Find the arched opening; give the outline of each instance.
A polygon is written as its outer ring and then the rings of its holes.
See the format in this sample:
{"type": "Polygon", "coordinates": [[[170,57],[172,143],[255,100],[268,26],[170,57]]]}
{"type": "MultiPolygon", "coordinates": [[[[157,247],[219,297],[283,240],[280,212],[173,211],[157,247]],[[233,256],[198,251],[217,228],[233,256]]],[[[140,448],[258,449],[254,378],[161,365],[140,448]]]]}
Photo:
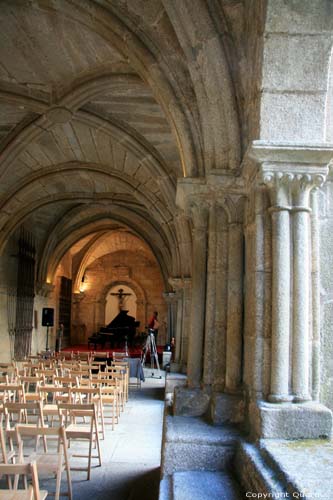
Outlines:
{"type": "Polygon", "coordinates": [[[126,285],[122,285],[120,289],[119,286],[112,286],[112,287],[107,294],[105,309],[105,320],[106,324],[110,323],[117,315],[121,311],[127,311],[130,316],[136,318],[137,314],[137,298],[135,293],[133,289],[126,285]]]}

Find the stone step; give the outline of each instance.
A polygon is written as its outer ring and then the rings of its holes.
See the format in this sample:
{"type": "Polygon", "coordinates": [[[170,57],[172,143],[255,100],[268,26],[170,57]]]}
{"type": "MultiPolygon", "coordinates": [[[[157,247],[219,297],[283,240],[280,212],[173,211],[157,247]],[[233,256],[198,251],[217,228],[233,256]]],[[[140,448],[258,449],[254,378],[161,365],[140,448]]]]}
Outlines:
{"type": "Polygon", "coordinates": [[[234,463],[235,473],[245,492],[259,493],[269,495],[274,495],[270,498],[285,498],[287,487],[287,483],[281,472],[267,457],[259,447],[241,440],[237,449],[234,463]]]}
{"type": "Polygon", "coordinates": [[[198,471],[189,471],[185,472],[176,472],[169,478],[162,481],[160,485],[160,491],[159,500],[207,500],[208,497],[211,500],[241,500],[242,494],[239,486],[230,474],[220,472],[198,471]]]}
{"type": "Polygon", "coordinates": [[[233,461],[239,437],[239,433],[235,428],[229,427],[221,427],[215,426],[198,417],[185,417],[168,415],[166,410],[161,467],[162,477],[167,476],[179,471],[190,471],[197,470],[220,471],[227,470],[233,461]]]}

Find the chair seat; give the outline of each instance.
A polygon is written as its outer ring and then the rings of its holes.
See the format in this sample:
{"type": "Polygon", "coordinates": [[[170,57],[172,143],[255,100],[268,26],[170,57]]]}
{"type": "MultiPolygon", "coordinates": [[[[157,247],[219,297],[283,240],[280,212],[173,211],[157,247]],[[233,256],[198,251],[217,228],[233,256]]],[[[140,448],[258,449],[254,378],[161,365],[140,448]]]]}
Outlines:
{"type": "MultiPolygon", "coordinates": [[[[6,429],[5,431],[7,436],[16,437],[16,428],[12,428],[14,429],[6,429]]],[[[36,426],[36,424],[32,423],[28,423],[23,425],[33,428],[37,427],[36,426]]],[[[46,424],[44,424],[44,427],[48,427],[48,425],[46,424]]]]}
{"type": "Polygon", "coordinates": [[[43,407],[43,411],[44,415],[58,415],[58,408],[57,404],[45,404],[43,407]]]}
{"type": "MultiPolygon", "coordinates": [[[[29,456],[24,459],[25,463],[29,463],[33,461],[36,462],[39,475],[44,472],[57,472],[59,465],[59,454],[55,452],[53,454],[48,452],[47,454],[32,452],[29,456]]],[[[71,457],[71,453],[67,452],[68,459],[72,458],[71,457]]],[[[65,463],[63,463],[61,467],[63,471],[65,469],[65,463]]]]}
{"type": "Polygon", "coordinates": [[[70,424],[65,430],[68,438],[75,437],[79,437],[79,436],[83,438],[90,439],[91,433],[91,429],[90,425],[70,424]]]}
{"type": "MultiPolygon", "coordinates": [[[[0,492],[0,500],[33,500],[33,493],[28,490],[15,490],[17,491],[11,490],[3,490],[1,491],[0,492]]],[[[40,500],[44,500],[47,496],[48,495],[48,491],[44,490],[40,490],[40,500]]]]}
{"type": "Polygon", "coordinates": [[[25,397],[26,402],[33,401],[39,401],[37,400],[43,401],[44,398],[38,393],[27,393],[26,392],[25,397]]]}

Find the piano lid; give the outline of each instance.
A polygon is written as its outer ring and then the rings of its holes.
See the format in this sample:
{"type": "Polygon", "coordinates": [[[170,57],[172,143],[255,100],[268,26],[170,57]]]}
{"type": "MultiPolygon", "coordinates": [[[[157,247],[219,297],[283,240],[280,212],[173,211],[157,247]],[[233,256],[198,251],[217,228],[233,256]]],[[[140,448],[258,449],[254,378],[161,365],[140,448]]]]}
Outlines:
{"type": "Polygon", "coordinates": [[[139,322],[136,321],[134,317],[128,315],[128,310],[121,310],[115,317],[106,327],[107,328],[111,328],[130,327],[134,327],[139,326],[139,322]]]}

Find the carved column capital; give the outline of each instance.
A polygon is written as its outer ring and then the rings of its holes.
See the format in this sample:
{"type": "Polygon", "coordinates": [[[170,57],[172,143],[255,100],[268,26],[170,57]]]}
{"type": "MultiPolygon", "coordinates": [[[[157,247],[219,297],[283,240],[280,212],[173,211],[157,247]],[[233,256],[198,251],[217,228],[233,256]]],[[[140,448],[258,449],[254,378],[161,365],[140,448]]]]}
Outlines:
{"type": "Polygon", "coordinates": [[[293,205],[293,209],[305,209],[310,211],[310,194],[311,190],[315,188],[319,188],[325,183],[328,171],[319,173],[318,172],[306,173],[300,173],[294,174],[291,183],[291,188],[293,205]]]}
{"type": "Polygon", "coordinates": [[[187,289],[191,287],[191,285],[192,281],[190,277],[169,277],[168,281],[169,283],[173,288],[176,292],[178,297],[185,289],[187,289]]]}
{"type": "Polygon", "coordinates": [[[289,172],[275,171],[270,169],[265,168],[265,166],[261,166],[260,175],[261,182],[266,185],[269,191],[271,206],[275,208],[281,207],[285,208],[289,208],[290,202],[290,182],[292,178],[289,172]]]}
{"type": "Polygon", "coordinates": [[[294,165],[296,166],[284,165],[276,165],[264,163],[260,168],[260,177],[262,182],[268,187],[270,195],[271,203],[273,208],[298,208],[309,209],[310,205],[310,201],[309,196],[312,189],[321,187],[325,182],[328,172],[328,167],[317,167],[294,165]]]}
{"type": "Polygon", "coordinates": [[[205,200],[198,199],[196,200],[191,200],[188,206],[188,210],[190,214],[193,225],[194,230],[204,231],[207,230],[209,213],[209,207],[210,209],[209,203],[205,200]]]}
{"type": "Polygon", "coordinates": [[[178,295],[177,291],[167,291],[162,294],[164,299],[167,304],[172,304],[176,302],[178,298],[178,295]]]}

